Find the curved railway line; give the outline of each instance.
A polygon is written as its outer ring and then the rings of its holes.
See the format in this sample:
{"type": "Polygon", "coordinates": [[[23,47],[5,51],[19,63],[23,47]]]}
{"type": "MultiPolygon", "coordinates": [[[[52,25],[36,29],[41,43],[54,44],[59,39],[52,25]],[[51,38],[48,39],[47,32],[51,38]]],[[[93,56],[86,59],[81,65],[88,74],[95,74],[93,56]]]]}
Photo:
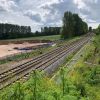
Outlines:
{"type": "Polygon", "coordinates": [[[10,69],[4,72],[0,73],[0,89],[1,89],[9,85],[19,79],[23,77],[28,74],[34,70],[38,69],[38,70],[42,71],[43,70],[48,72],[49,69],[48,69],[50,65],[51,65],[61,58],[66,55],[66,56],[71,53],[79,49],[91,39],[92,35],[88,34],[86,35],[80,39],[76,41],[70,43],[64,46],[59,47],[54,50],[50,51],[51,52],[46,53],[34,58],[28,62],[25,63],[15,67],[15,68],[10,69]]]}

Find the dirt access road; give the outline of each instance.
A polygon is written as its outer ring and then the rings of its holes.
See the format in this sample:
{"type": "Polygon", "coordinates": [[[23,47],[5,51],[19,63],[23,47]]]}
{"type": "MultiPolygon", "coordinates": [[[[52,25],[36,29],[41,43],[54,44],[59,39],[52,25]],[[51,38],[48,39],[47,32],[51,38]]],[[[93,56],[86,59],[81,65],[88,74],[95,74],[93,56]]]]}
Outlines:
{"type": "Polygon", "coordinates": [[[25,42],[27,43],[17,44],[10,44],[4,45],[0,45],[0,58],[14,54],[20,53],[23,52],[21,53],[26,52],[26,50],[22,50],[14,49],[15,48],[22,48],[33,47],[43,45],[48,43],[29,43],[25,42]]]}

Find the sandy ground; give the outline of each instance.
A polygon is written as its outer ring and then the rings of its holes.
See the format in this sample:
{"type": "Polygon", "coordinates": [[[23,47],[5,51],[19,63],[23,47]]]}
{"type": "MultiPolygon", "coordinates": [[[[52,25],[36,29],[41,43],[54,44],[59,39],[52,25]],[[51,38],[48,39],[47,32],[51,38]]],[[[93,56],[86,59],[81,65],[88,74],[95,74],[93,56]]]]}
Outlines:
{"type": "Polygon", "coordinates": [[[14,54],[24,52],[26,51],[21,50],[17,50],[13,48],[17,48],[15,47],[20,48],[31,47],[45,44],[47,43],[31,43],[33,44],[28,43],[25,43],[21,44],[12,44],[4,45],[0,45],[0,58],[8,56],[14,54]]]}

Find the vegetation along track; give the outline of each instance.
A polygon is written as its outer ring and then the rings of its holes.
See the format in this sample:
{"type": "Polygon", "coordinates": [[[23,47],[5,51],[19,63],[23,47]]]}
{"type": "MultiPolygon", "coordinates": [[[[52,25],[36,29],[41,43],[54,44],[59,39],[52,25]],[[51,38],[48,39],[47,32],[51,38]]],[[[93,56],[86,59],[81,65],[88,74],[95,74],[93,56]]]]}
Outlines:
{"type": "Polygon", "coordinates": [[[12,83],[21,78],[29,73],[33,70],[37,70],[35,69],[41,70],[45,70],[51,65],[59,59],[65,55],[67,56],[67,54],[71,53],[77,50],[90,40],[92,35],[88,34],[86,35],[80,39],[71,43],[68,44],[64,46],[59,47],[56,49],[47,53],[46,53],[34,58],[29,62],[27,62],[21,65],[17,66],[16,67],[4,72],[0,73],[0,89],[1,89],[12,83]]]}

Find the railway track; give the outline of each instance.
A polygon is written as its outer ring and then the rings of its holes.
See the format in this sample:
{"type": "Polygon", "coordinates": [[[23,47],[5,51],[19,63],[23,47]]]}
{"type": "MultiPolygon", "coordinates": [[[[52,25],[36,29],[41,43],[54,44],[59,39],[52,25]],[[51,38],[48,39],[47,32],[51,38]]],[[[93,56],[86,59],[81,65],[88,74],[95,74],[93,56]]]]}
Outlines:
{"type": "Polygon", "coordinates": [[[28,74],[34,70],[38,69],[38,70],[42,71],[43,70],[48,72],[49,69],[48,69],[50,65],[51,65],[55,62],[61,58],[65,55],[67,56],[69,54],[79,49],[80,48],[86,43],[90,40],[91,36],[89,34],[76,41],[68,44],[68,45],[63,46],[59,47],[56,49],[47,53],[46,53],[34,58],[29,62],[27,62],[21,65],[17,66],[16,67],[4,72],[0,73],[0,89],[1,89],[9,85],[19,79],[23,77],[28,74]]]}

